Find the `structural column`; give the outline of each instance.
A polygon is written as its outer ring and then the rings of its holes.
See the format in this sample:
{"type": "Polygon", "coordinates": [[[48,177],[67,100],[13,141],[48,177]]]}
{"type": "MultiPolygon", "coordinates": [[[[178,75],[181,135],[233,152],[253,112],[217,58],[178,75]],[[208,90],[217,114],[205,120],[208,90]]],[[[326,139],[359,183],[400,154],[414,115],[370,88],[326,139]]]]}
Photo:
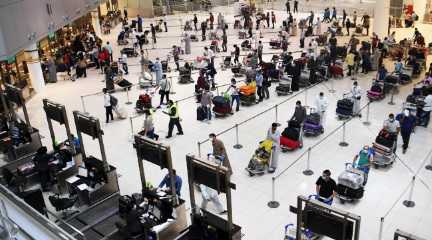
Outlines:
{"type": "Polygon", "coordinates": [[[413,3],[414,11],[419,17],[420,22],[422,22],[426,11],[427,0],[414,0],[413,3]]]}
{"type": "Polygon", "coordinates": [[[388,35],[389,15],[390,13],[390,0],[377,0],[375,4],[374,12],[373,27],[373,32],[374,32],[382,39],[386,36],[388,35]]]}
{"type": "Polygon", "coordinates": [[[96,36],[101,36],[101,27],[99,17],[98,11],[92,11],[91,13],[91,17],[92,25],[96,34],[96,36]]]}
{"type": "Polygon", "coordinates": [[[38,93],[43,90],[45,86],[45,82],[42,69],[41,63],[39,59],[39,55],[38,50],[36,43],[34,43],[25,50],[26,54],[28,73],[29,71],[29,76],[31,84],[32,87],[35,92],[38,93]]]}

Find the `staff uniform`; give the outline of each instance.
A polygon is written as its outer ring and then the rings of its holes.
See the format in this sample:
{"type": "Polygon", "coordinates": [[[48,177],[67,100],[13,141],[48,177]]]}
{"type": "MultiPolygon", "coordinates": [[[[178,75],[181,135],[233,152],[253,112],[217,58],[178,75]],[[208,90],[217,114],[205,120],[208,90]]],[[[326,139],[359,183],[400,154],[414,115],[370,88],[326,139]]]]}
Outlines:
{"type": "Polygon", "coordinates": [[[354,102],[353,107],[353,115],[356,116],[361,116],[360,107],[361,98],[362,94],[362,89],[359,87],[361,86],[353,86],[351,90],[351,92],[353,99],[354,102]]]}
{"type": "Polygon", "coordinates": [[[226,150],[222,141],[218,139],[214,139],[212,142],[213,151],[213,155],[218,157],[222,157],[223,158],[222,163],[222,165],[228,169],[230,174],[232,174],[232,170],[228,156],[226,150]]]}
{"type": "Polygon", "coordinates": [[[189,35],[190,34],[185,34],[184,40],[185,44],[185,54],[191,54],[191,39],[189,35]]]}
{"type": "Polygon", "coordinates": [[[278,166],[278,160],[280,148],[280,131],[276,129],[273,133],[272,128],[270,128],[267,133],[267,137],[266,138],[267,140],[271,140],[273,142],[272,149],[272,157],[270,165],[270,169],[271,167],[274,171],[278,166]]]}
{"type": "Polygon", "coordinates": [[[158,59],[153,65],[153,71],[155,72],[156,80],[156,85],[159,85],[161,81],[163,75],[163,71],[161,62],[158,59]]]}
{"type": "Polygon", "coordinates": [[[172,136],[172,132],[175,124],[176,128],[177,126],[178,135],[183,135],[182,126],[181,128],[179,116],[178,109],[177,105],[174,102],[168,109],[169,112],[168,113],[170,117],[168,133],[167,138],[173,137],[172,136]]]}

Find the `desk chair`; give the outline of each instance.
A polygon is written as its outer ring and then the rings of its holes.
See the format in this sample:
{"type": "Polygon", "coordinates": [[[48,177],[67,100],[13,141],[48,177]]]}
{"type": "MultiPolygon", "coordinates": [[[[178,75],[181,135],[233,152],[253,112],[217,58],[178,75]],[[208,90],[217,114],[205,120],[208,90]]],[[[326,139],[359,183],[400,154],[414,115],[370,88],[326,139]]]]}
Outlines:
{"type": "Polygon", "coordinates": [[[62,212],[62,218],[64,219],[78,212],[80,212],[76,210],[74,211],[69,208],[72,208],[74,206],[77,200],[77,198],[76,196],[71,198],[62,198],[57,194],[48,197],[50,202],[52,206],[54,206],[56,211],[58,212],[62,212]]]}

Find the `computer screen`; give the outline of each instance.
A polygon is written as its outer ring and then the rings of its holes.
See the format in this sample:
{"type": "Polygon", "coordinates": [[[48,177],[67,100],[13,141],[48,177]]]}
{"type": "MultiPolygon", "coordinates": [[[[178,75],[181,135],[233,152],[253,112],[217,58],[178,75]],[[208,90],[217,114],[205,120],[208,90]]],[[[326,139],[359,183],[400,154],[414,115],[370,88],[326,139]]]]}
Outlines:
{"type": "Polygon", "coordinates": [[[86,168],[80,167],[78,169],[78,176],[84,177],[88,177],[88,170],[86,168]]]}

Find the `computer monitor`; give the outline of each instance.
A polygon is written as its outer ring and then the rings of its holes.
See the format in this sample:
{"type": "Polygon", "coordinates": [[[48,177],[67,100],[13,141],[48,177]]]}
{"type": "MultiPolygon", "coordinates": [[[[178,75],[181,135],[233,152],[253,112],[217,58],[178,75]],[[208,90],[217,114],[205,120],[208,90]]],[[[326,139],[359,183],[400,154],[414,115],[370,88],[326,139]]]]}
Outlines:
{"type": "Polygon", "coordinates": [[[80,167],[78,169],[78,176],[84,177],[88,177],[88,170],[86,168],[80,167]]]}

